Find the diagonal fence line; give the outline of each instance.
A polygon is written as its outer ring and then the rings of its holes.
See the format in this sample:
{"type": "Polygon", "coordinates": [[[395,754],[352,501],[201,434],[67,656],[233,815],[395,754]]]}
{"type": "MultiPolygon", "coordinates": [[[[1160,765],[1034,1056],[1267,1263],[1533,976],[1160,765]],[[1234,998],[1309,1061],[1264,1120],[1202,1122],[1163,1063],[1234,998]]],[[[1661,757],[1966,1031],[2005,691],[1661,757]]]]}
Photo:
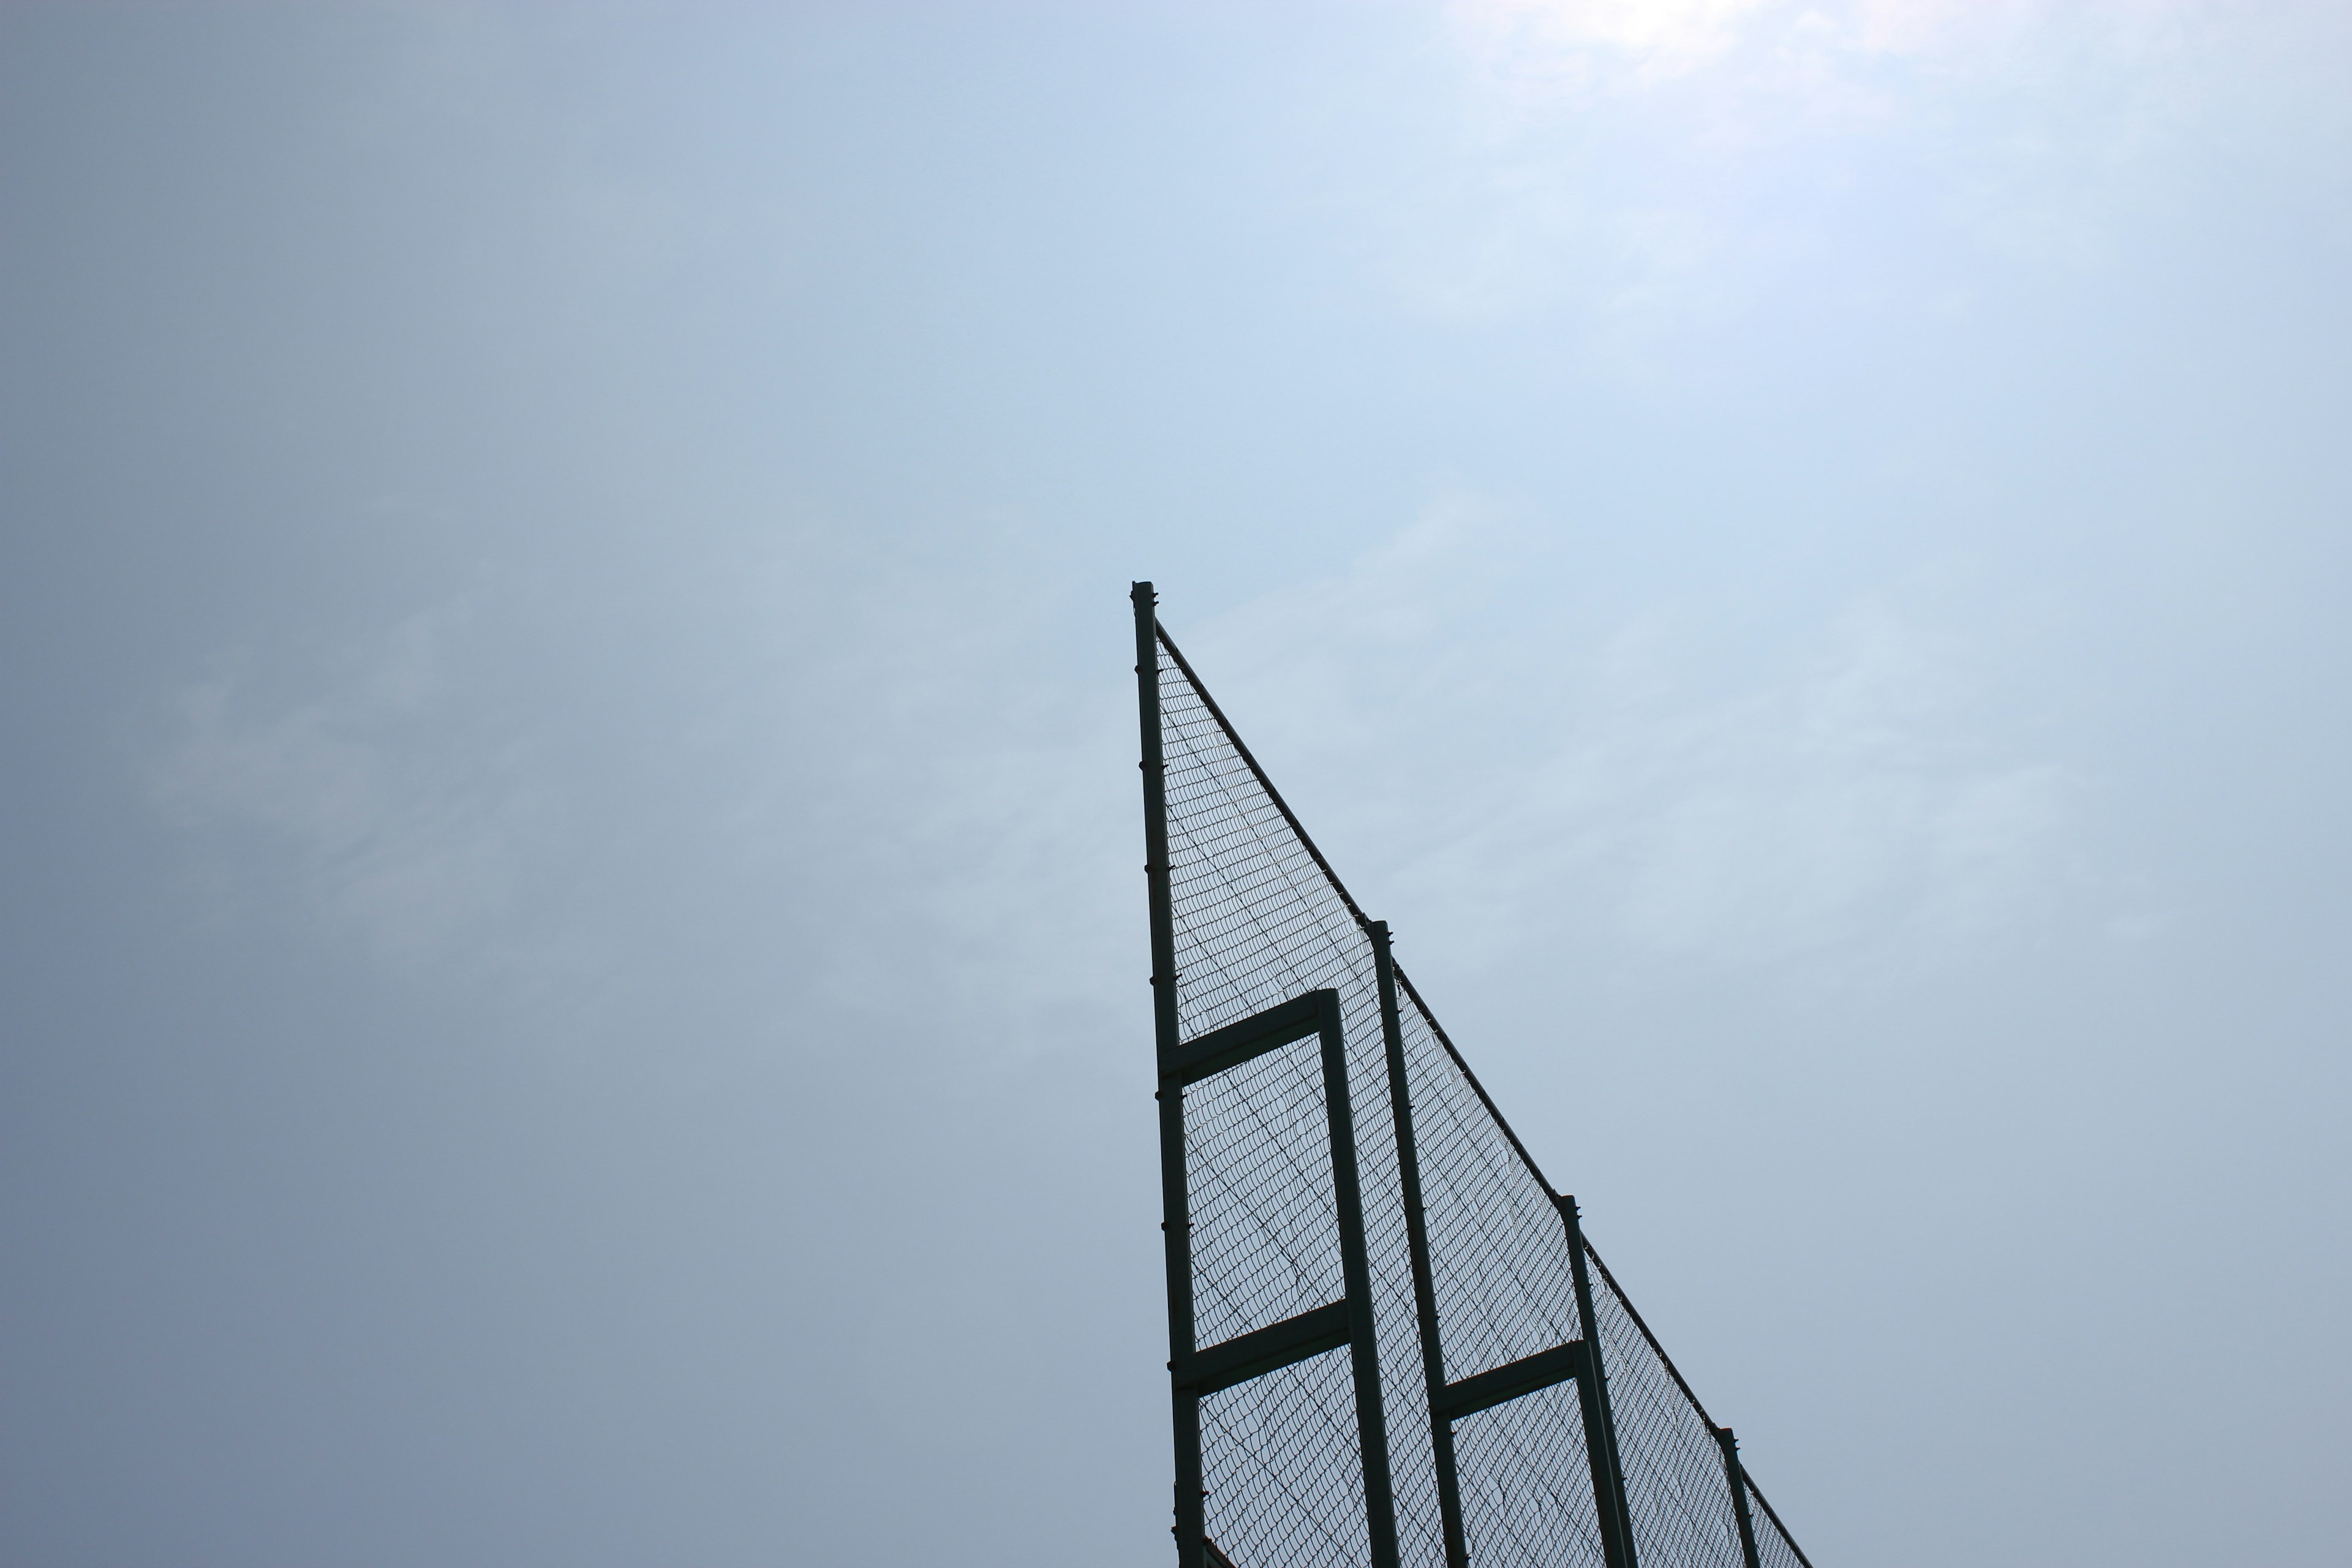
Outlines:
{"type": "Polygon", "coordinates": [[[1187,1568],[1300,1568],[1316,1563],[1500,1568],[1811,1568],[1736,1456],[1541,1171],[1357,904],[1151,611],[1149,584],[1137,584],[1139,673],[1145,715],[1147,826],[1154,831],[1155,984],[1163,984],[1162,1051],[1316,992],[1330,992],[1338,1021],[1331,1048],[1348,1096],[1349,1164],[1360,1184],[1365,1299],[1349,1297],[1328,1092],[1337,1092],[1305,1041],[1161,1091],[1175,1096],[1170,1181],[1182,1183],[1182,1234],[1171,1241],[1171,1291],[1181,1280],[1193,1340],[1173,1346],[1179,1358],[1343,1300],[1376,1360],[1370,1385],[1349,1374],[1349,1352],[1324,1351],[1203,1396],[1177,1394],[1180,1559],[1187,1568]],[[1590,1349],[1607,1375],[1580,1372],[1488,1406],[1440,1402],[1442,1388],[1512,1363],[1586,1367],[1590,1349]],[[1187,1542],[1186,1442],[1197,1444],[1198,1521],[1187,1542]]]}

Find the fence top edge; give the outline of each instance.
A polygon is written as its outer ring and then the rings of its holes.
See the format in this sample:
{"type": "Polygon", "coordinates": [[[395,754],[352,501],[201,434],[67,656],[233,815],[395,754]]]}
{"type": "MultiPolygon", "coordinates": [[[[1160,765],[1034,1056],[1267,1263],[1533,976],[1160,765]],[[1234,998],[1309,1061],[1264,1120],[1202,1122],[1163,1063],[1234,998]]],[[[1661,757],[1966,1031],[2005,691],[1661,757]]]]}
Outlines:
{"type": "MultiPolygon", "coordinates": [[[[1235,752],[1359,925],[1367,928],[1372,923],[1315,842],[1168,631],[1155,615],[1154,628],[1158,639],[1235,752]]],[[[1530,1173],[1549,1197],[1559,1196],[1527,1148],[1400,964],[1394,964],[1396,978],[1455,1066],[1461,1071],[1530,1173]]]]}
{"type": "Polygon", "coordinates": [[[1230,743],[1360,926],[1371,923],[1235,729],[1168,632],[1154,616],[1155,635],[1230,743]]]}

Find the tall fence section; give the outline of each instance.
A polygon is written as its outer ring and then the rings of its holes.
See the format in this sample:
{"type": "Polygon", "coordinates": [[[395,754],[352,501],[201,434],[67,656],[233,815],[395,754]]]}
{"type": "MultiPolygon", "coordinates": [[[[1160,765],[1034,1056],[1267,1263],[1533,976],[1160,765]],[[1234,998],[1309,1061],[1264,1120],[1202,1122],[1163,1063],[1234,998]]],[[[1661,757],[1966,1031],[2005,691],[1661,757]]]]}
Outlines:
{"type": "Polygon", "coordinates": [[[1713,1423],[1582,1233],[1575,1200],[1553,1190],[1391,954],[1386,926],[1360,910],[1157,620],[1150,584],[1134,585],[1175,1447],[1175,1531],[1180,1568],[1810,1568],[1742,1465],[1732,1432],[1713,1423]]]}

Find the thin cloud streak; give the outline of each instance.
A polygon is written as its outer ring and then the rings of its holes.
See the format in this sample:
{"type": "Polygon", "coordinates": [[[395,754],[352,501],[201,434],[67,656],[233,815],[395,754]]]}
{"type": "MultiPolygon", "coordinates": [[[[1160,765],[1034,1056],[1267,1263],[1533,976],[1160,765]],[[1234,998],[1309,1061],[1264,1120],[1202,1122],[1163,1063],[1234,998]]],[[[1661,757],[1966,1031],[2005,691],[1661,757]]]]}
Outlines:
{"type": "Polygon", "coordinates": [[[2030,752],[2002,711],[2019,700],[2024,653],[1953,629],[1969,607],[1903,584],[1864,594],[1752,662],[1728,668],[1696,605],[1546,605],[1539,586],[1566,580],[1559,551],[1499,509],[1463,496],[1438,505],[1337,577],[1223,616],[1199,634],[1201,665],[1251,713],[1280,717],[1264,749],[1303,766],[1328,820],[1393,891],[1429,907],[1450,952],[1504,953],[1576,928],[1581,937],[1720,966],[1792,963],[1827,976],[1894,963],[1946,966],[2069,924],[2102,929],[2134,913],[2115,901],[2138,868],[2098,866],[2080,827],[2094,781],[2082,760],[2030,752]]]}

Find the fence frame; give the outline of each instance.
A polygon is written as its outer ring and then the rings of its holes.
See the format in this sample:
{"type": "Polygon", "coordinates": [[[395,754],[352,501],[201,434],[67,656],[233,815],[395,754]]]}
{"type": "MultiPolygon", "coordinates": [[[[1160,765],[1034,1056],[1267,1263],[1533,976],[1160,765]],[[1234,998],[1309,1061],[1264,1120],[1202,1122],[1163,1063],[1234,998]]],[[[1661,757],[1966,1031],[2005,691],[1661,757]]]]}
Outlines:
{"type": "Polygon", "coordinates": [[[1399,1552],[1344,1033],[1337,991],[1316,989],[1187,1042],[1180,1038],[1166,833],[1165,784],[1158,709],[1158,631],[1150,584],[1133,586],[1144,745],[1142,764],[1151,907],[1163,1212],[1170,1316],[1171,1410],[1176,1447],[1175,1526],[1180,1568],[1209,1568],[1202,1465],[1200,1401],[1212,1394],[1344,1346],[1350,1352],[1362,1484],[1371,1568],[1399,1568],[1399,1552]],[[1204,1348],[1196,1343],[1184,1089],[1310,1037],[1318,1039],[1344,1283],[1342,1299],[1204,1348]]]}
{"type": "Polygon", "coordinates": [[[1368,1540],[1372,1568],[1399,1568],[1399,1549],[1344,1034],[1337,991],[1311,990],[1188,1042],[1181,1038],[1160,677],[1163,649],[1363,933],[1372,953],[1412,1292],[1447,1568],[1467,1568],[1471,1560],[1455,1454],[1454,1422],[1559,1382],[1575,1382],[1604,1568],[1639,1568],[1590,1273],[1597,1267],[1617,1302],[1719,1449],[1744,1568],[1761,1568],[1750,1495],[1798,1563],[1811,1565],[1741,1462],[1732,1429],[1716,1425],[1582,1232],[1577,1200],[1555,1190],[1392,956],[1388,924],[1365,915],[1157,619],[1153,584],[1133,583],[1155,1031],[1175,1458],[1174,1532],[1181,1568],[1234,1568],[1205,1530],[1201,1398],[1344,1345],[1350,1350],[1368,1540]],[[1183,1089],[1188,1086],[1313,1036],[1318,1041],[1345,1291],[1340,1299],[1205,1348],[1195,1343],[1192,1244],[1183,1089]],[[1580,1337],[1499,1366],[1448,1381],[1398,1000],[1401,988],[1564,1225],[1580,1337]]]}

